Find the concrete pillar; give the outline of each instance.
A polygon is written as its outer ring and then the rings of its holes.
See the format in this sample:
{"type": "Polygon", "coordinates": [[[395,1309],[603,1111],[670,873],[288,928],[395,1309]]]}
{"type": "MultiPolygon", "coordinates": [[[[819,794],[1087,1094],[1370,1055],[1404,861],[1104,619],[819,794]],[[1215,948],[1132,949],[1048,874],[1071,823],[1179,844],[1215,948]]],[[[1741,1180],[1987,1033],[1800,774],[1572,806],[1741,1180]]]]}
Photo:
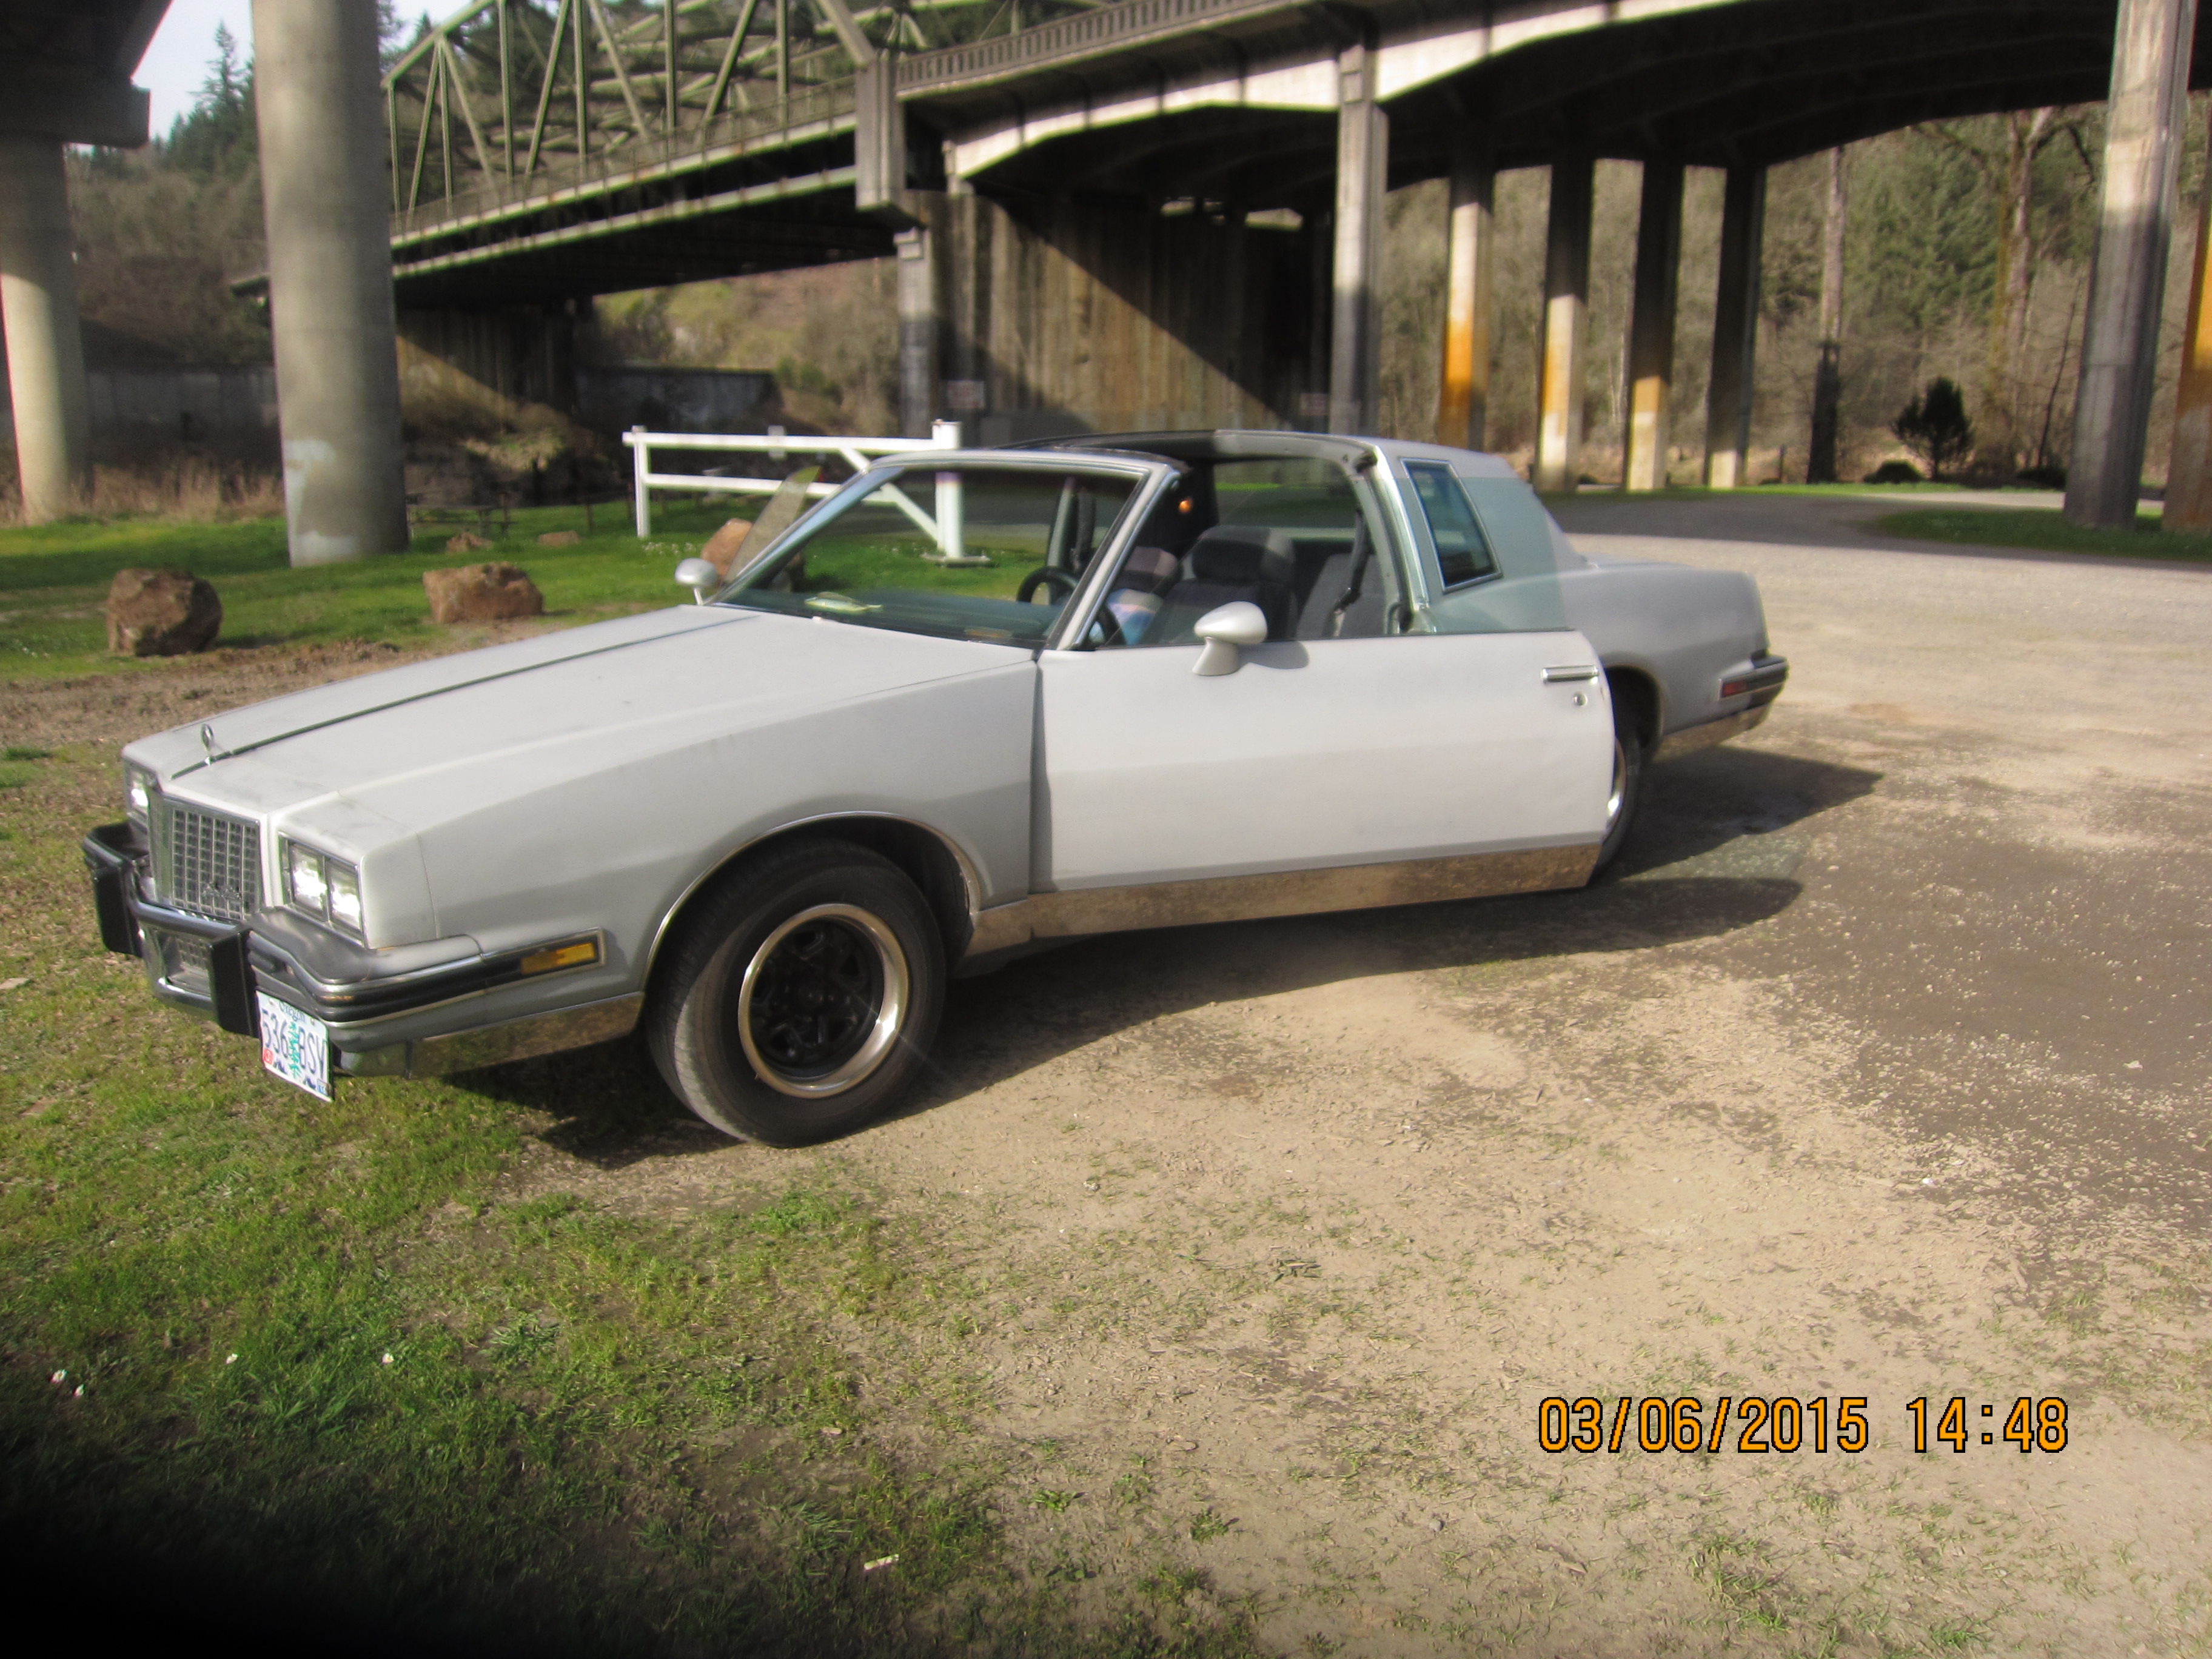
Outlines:
{"type": "MultiPolygon", "coordinates": [[[[944,309],[939,250],[942,236],[927,222],[896,234],[899,355],[899,404],[902,434],[912,438],[928,437],[939,407],[940,359],[944,309]]],[[[940,218],[945,197],[927,198],[927,219],[940,218]]]]}
{"type": "Polygon", "coordinates": [[[1594,161],[1589,155],[1563,155],[1552,163],[1537,437],[1532,482],[1539,491],[1571,491],[1577,484],[1586,398],[1584,358],[1587,324],[1591,228],[1594,198],[1594,161]]]}
{"type": "Polygon", "coordinates": [[[2197,533],[2212,532],[2212,189],[2208,189],[2200,215],[2197,248],[2177,392],[2177,404],[2161,526],[2164,530],[2197,533]]]}
{"type": "Polygon", "coordinates": [[[998,225],[993,204],[968,189],[948,192],[940,222],[931,224],[932,250],[941,266],[939,283],[941,326],[939,334],[939,411],[967,424],[972,433],[979,428],[979,417],[992,406],[994,356],[991,346],[994,286],[994,244],[998,225]]]}
{"type": "Polygon", "coordinates": [[[1492,350],[1495,160],[1486,135],[1471,131],[1455,139],[1450,160],[1446,288],[1447,307],[1436,442],[1480,450],[1485,441],[1492,350]]]}
{"type": "Polygon", "coordinates": [[[1662,489],[1667,486],[1685,169],[1681,162],[1653,159],[1644,163],[1629,356],[1629,405],[1625,431],[1624,488],[1633,492],[1662,489]]]}
{"type": "Polygon", "coordinates": [[[1727,169],[1706,431],[1705,483],[1714,489],[1732,489],[1747,484],[1754,382],[1756,331],[1760,290],[1765,174],[1763,167],[1745,166],[1727,169]]]}
{"type": "Polygon", "coordinates": [[[1344,51],[1339,60],[1340,99],[1332,278],[1329,430],[1339,434],[1375,434],[1379,420],[1380,382],[1379,272],[1382,204],[1387,184],[1388,118],[1374,96],[1372,54],[1363,46],[1344,51]]]}
{"type": "Polygon", "coordinates": [[[2196,9],[2195,0],[2119,0],[2106,123],[2100,220],[2085,326],[2064,516],[2076,525],[2130,529],[2136,524],[2149,409],[2155,376],[2160,320],[2177,191],[2179,125],[2185,107],[2196,9]]]}
{"type": "Polygon", "coordinates": [[[406,550],[409,541],[403,481],[395,316],[388,241],[375,8],[369,0],[253,0],[256,94],[290,558],[299,567],[406,550]]]}
{"type": "Polygon", "coordinates": [[[855,77],[855,208],[862,213],[902,212],[906,185],[908,162],[904,115],[896,96],[895,64],[888,55],[879,55],[861,64],[855,77]]]}
{"type": "Polygon", "coordinates": [[[73,245],[61,141],[39,135],[0,135],[0,325],[4,325],[23,521],[45,523],[79,508],[89,470],[88,398],[76,304],[73,245]]]}
{"type": "Polygon", "coordinates": [[[1839,482],[1840,358],[1847,202],[1845,149],[1839,146],[1830,152],[1828,191],[1824,223],[1824,252],[1819,315],[1820,337],[1814,382],[1807,477],[1808,484],[1839,482]]]}

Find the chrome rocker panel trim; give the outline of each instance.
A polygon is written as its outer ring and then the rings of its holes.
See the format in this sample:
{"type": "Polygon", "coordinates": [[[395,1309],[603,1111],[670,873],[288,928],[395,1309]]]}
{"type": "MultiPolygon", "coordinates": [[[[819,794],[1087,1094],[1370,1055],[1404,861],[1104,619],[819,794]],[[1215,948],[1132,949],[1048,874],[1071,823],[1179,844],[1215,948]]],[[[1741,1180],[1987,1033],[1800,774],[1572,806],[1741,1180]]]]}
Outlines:
{"type": "Polygon", "coordinates": [[[1577,887],[1586,884],[1595,864],[1599,844],[1580,845],[1040,894],[980,912],[966,962],[1047,939],[1486,897],[1577,887]]]}

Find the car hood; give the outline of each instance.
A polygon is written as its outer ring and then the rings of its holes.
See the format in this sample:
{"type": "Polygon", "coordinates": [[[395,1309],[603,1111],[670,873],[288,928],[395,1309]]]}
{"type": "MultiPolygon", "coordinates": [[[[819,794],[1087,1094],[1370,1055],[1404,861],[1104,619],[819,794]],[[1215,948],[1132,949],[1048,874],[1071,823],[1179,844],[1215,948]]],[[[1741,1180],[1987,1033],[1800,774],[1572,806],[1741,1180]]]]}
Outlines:
{"type": "Polygon", "coordinates": [[[361,677],[228,713],[131,745],[128,758],[153,768],[176,793],[260,813],[331,802],[362,818],[353,835],[375,840],[372,822],[419,830],[497,795],[610,769],[641,757],[921,684],[1006,666],[1030,653],[996,643],[933,638],[830,622],[714,607],[680,607],[361,677]]]}

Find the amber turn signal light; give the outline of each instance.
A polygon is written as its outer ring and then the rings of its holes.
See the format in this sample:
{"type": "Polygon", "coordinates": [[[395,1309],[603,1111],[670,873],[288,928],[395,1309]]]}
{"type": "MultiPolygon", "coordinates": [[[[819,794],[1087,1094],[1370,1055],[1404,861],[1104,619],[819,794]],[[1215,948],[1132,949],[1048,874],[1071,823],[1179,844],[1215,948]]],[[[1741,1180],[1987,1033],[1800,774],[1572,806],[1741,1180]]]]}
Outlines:
{"type": "Polygon", "coordinates": [[[528,976],[572,966],[592,963],[599,959],[600,951],[597,939],[588,939],[549,946],[522,957],[517,967],[522,975],[528,976]]]}

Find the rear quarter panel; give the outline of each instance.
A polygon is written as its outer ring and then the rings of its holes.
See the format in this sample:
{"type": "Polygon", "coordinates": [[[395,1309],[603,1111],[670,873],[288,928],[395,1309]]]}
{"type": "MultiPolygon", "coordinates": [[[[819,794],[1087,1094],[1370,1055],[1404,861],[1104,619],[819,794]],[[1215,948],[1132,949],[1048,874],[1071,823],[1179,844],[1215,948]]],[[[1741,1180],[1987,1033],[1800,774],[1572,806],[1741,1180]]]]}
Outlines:
{"type": "Polygon", "coordinates": [[[1744,697],[1723,702],[1717,695],[1723,677],[1767,644],[1763,611],[1755,585],[1747,574],[1660,563],[1595,562],[1559,577],[1566,617],[1593,642],[1608,669],[1640,669],[1649,675],[1659,689],[1661,736],[1710,720],[1743,705],[1744,697]]]}

